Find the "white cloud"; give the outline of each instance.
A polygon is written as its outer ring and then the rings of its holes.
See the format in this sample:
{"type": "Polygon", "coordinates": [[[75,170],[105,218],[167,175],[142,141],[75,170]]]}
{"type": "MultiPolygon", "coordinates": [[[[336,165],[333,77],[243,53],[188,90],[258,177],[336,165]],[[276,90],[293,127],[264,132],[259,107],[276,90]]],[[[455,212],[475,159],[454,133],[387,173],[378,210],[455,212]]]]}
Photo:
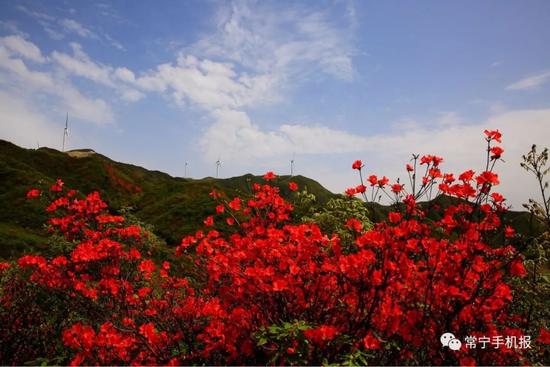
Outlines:
{"type": "Polygon", "coordinates": [[[133,89],[122,89],[119,93],[121,98],[126,101],[129,102],[136,102],[144,98],[145,96],[146,95],[141,92],[133,89]]]}
{"type": "Polygon", "coordinates": [[[0,138],[28,148],[35,148],[39,144],[42,146],[59,147],[61,134],[55,134],[61,130],[56,127],[58,127],[47,119],[44,114],[33,110],[32,107],[27,104],[22,100],[14,97],[13,95],[0,91],[0,117],[2,121],[0,125],[0,138]]]}
{"type": "Polygon", "coordinates": [[[98,38],[96,34],[92,31],[73,19],[63,19],[58,22],[65,30],[66,32],[71,33],[75,33],[81,37],[86,38],[98,38]]]}
{"type": "Polygon", "coordinates": [[[1,28],[11,33],[11,34],[20,36],[23,38],[27,38],[30,36],[25,32],[21,31],[18,27],[16,22],[11,20],[0,20],[0,28],[1,28]]]}
{"type": "Polygon", "coordinates": [[[408,129],[370,136],[364,136],[320,126],[294,124],[284,125],[274,131],[266,131],[254,124],[245,112],[219,110],[212,114],[216,122],[206,130],[200,142],[206,161],[212,161],[221,155],[224,159],[226,166],[233,166],[241,171],[257,170],[258,165],[267,169],[281,169],[286,174],[288,157],[295,153],[300,156],[302,167],[298,172],[316,179],[334,191],[341,192],[347,187],[357,185],[350,166],[354,159],[364,159],[367,172],[387,176],[394,180],[401,176],[401,182],[408,182],[404,166],[410,159],[412,153],[441,155],[446,159],[443,168],[446,172],[459,173],[467,169],[473,169],[479,172],[484,169],[485,147],[483,129],[498,129],[503,133],[504,163],[497,164],[497,171],[501,177],[502,185],[495,189],[506,195],[517,211],[521,209],[521,205],[538,192],[534,180],[519,167],[521,156],[527,152],[533,143],[543,146],[548,143],[544,138],[550,135],[550,109],[537,110],[518,110],[505,112],[494,115],[484,121],[454,123],[462,120],[456,115],[452,116],[453,124],[437,123],[424,125],[412,124],[408,129]],[[330,160],[338,161],[336,168],[326,162],[330,160]]]}
{"type": "Polygon", "coordinates": [[[9,35],[11,36],[1,37],[0,40],[0,46],[7,48],[11,52],[18,55],[23,57],[28,60],[38,63],[44,63],[46,60],[41,53],[40,49],[37,46],[30,42],[25,40],[22,36],[18,35],[9,35]]]}
{"type": "Polygon", "coordinates": [[[16,8],[20,11],[24,13],[33,18],[45,21],[51,21],[55,20],[55,17],[45,13],[33,10],[28,9],[28,8],[22,5],[18,5],[16,8]]]}
{"type": "MultiPolygon", "coordinates": [[[[30,9],[21,5],[19,5],[15,8],[24,13],[35,20],[44,30],[51,39],[58,41],[64,39],[66,34],[71,35],[75,35],[82,38],[98,40],[111,45],[119,50],[124,51],[127,49],[112,36],[99,30],[93,30],[74,19],[65,18],[61,19],[46,13],[30,9]]],[[[4,28],[11,28],[12,33],[16,33],[13,25],[5,22],[3,22],[4,28]]],[[[103,16],[108,16],[109,14],[105,10],[100,7],[97,7],[102,15],[103,16]]],[[[76,10],[71,8],[67,11],[71,14],[75,14],[76,10]]],[[[117,20],[121,21],[124,18],[118,17],[117,20]]]]}
{"type": "MultiPolygon", "coordinates": [[[[169,63],[161,64],[155,70],[147,71],[135,79],[135,86],[147,91],[156,91],[162,93],[169,93],[179,105],[189,101],[209,111],[221,108],[231,108],[236,109],[264,103],[270,103],[278,100],[279,96],[273,94],[277,80],[267,75],[249,76],[248,74],[236,72],[233,64],[216,62],[206,59],[199,59],[191,55],[180,54],[175,64],[169,63]]],[[[131,76],[128,72],[119,71],[117,76],[131,80],[131,76]]]]}
{"type": "Polygon", "coordinates": [[[54,40],[58,41],[64,39],[65,37],[62,33],[45,24],[43,24],[44,30],[49,37],[54,40]]]}
{"type": "Polygon", "coordinates": [[[85,96],[68,81],[58,75],[54,76],[51,72],[41,71],[34,71],[28,68],[23,60],[16,57],[18,55],[5,47],[0,46],[0,74],[7,82],[4,87],[13,89],[17,92],[25,95],[29,98],[38,95],[44,95],[55,96],[61,99],[61,103],[64,109],[68,111],[74,116],[92,122],[100,124],[112,122],[114,120],[112,112],[109,105],[103,100],[99,98],[90,98],[85,96]]]}
{"type": "Polygon", "coordinates": [[[258,73],[269,73],[299,76],[301,80],[317,70],[345,80],[351,79],[353,74],[352,58],[354,50],[351,46],[356,13],[347,9],[342,20],[330,9],[320,11],[298,6],[291,8],[279,8],[273,3],[233,2],[229,5],[221,9],[216,17],[217,31],[212,35],[204,38],[191,47],[191,52],[205,57],[224,58],[258,73]]]}
{"type": "Polygon", "coordinates": [[[135,76],[133,72],[127,68],[125,67],[120,67],[115,70],[115,76],[120,80],[128,83],[132,83],[135,82],[135,76]]]}
{"type": "Polygon", "coordinates": [[[226,158],[244,161],[276,157],[293,153],[300,154],[320,154],[343,153],[361,151],[363,146],[368,143],[368,139],[356,136],[349,133],[321,126],[294,124],[283,124],[278,129],[271,131],[264,131],[258,126],[253,124],[246,112],[220,109],[215,111],[211,114],[215,122],[205,131],[200,143],[207,159],[211,160],[221,154],[226,158]]]}
{"type": "Polygon", "coordinates": [[[113,87],[114,85],[111,79],[112,68],[94,62],[82,51],[82,47],[76,43],[69,43],[73,51],[73,56],[55,51],[53,51],[51,56],[66,72],[86,78],[98,83],[113,87]]]}
{"type": "Polygon", "coordinates": [[[61,52],[53,51],[51,57],[61,68],[62,72],[68,75],[74,75],[88,79],[96,83],[106,86],[115,90],[122,99],[128,102],[135,102],[141,100],[146,95],[130,86],[135,83],[135,77],[132,71],[124,67],[115,69],[110,66],[94,62],[82,49],[78,43],[70,43],[74,55],[69,55],[61,52]]]}
{"type": "Polygon", "coordinates": [[[123,45],[108,34],[106,33],[104,33],[102,34],[106,41],[108,42],[114,47],[122,51],[126,51],[126,49],[123,45]]]}
{"type": "Polygon", "coordinates": [[[525,90],[534,89],[550,81],[550,70],[536,75],[529,76],[507,86],[506,89],[509,90],[525,90]]]}

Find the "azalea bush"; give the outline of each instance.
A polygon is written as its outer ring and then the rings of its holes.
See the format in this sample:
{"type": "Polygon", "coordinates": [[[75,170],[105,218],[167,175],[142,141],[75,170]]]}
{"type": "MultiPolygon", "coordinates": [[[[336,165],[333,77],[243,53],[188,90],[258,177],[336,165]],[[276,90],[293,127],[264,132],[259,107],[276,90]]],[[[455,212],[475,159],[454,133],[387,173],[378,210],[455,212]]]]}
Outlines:
{"type": "MultiPolygon", "coordinates": [[[[360,193],[365,200],[375,200],[382,194],[396,202],[386,220],[372,225],[361,212],[350,218],[349,211],[320,213],[328,221],[296,220],[293,205],[280,195],[279,189],[269,184],[277,177],[269,171],[264,177],[266,184],[254,184],[249,197],[229,197],[213,190],[211,197],[217,201],[216,214],[204,219],[204,228],[184,238],[175,251],[175,261],[153,262],[149,231],[111,212],[96,192],[84,197],[74,191],[66,190],[61,179],[47,191],[31,190],[27,196],[46,200],[50,231],[70,244],[52,258],[30,255],[0,266],[0,361],[4,364],[42,363],[101,364],[254,364],[502,364],[531,363],[522,349],[462,349],[455,351],[441,346],[440,337],[445,332],[471,336],[522,335],[523,315],[512,312],[514,297],[512,282],[527,275],[513,229],[502,224],[501,216],[506,210],[505,199],[492,188],[500,183],[494,168],[502,153],[499,131],[486,131],[487,151],[486,171],[466,171],[456,176],[441,171],[442,158],[429,155],[415,158],[406,168],[410,175],[409,187],[372,175],[364,177],[364,166],[360,160],[353,164],[360,177],[360,185],[346,191],[350,197],[360,193]],[[440,220],[429,219],[418,201],[429,194],[441,193],[457,198],[456,204],[441,209],[440,220]],[[497,244],[488,241],[499,231],[505,234],[497,244]],[[333,226],[336,217],[344,223],[333,226]],[[189,266],[174,266],[176,261],[189,266]]],[[[542,348],[549,336],[544,328],[532,348],[542,348]]],[[[289,190],[298,191],[296,183],[289,183],[289,190]]],[[[332,203],[339,209],[346,201],[332,203]]]]}

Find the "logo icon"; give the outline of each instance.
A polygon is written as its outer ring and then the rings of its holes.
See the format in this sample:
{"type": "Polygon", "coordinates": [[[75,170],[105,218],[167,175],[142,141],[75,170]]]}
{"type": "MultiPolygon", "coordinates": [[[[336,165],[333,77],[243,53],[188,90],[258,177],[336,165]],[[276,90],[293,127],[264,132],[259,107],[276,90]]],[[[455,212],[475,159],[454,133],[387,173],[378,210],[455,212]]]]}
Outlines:
{"type": "Polygon", "coordinates": [[[456,338],[455,338],[454,334],[448,332],[443,334],[442,334],[440,338],[440,342],[441,342],[443,347],[449,347],[449,349],[456,351],[460,350],[460,349],[462,345],[461,341],[456,338]]]}

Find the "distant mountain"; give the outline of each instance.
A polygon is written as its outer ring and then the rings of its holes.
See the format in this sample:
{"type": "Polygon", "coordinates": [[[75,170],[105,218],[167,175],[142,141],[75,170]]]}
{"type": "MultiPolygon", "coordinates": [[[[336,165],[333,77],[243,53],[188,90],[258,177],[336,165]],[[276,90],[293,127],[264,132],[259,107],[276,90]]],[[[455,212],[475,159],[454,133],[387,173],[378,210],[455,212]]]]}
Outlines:
{"type": "MultiPolygon", "coordinates": [[[[58,178],[63,179],[67,186],[86,194],[93,191],[98,191],[114,210],[132,206],[134,215],[140,220],[154,226],[155,233],[167,241],[169,245],[177,244],[184,235],[191,233],[201,226],[203,219],[208,215],[214,213],[215,201],[208,195],[214,188],[231,196],[251,192],[251,184],[255,182],[264,182],[259,176],[247,175],[224,179],[207,178],[201,179],[177,178],[158,171],[151,171],[135,165],[116,162],[90,149],[75,150],[64,153],[50,148],[25,149],[0,139],[0,226],[0,258],[12,257],[27,251],[40,250],[45,244],[47,236],[42,225],[46,218],[43,212],[25,198],[26,192],[31,188],[52,184],[58,178]]],[[[317,197],[317,202],[322,205],[335,195],[314,180],[301,176],[281,176],[273,183],[281,188],[282,195],[287,196],[290,192],[287,185],[291,179],[298,184],[301,189],[305,188],[317,197]]]]}

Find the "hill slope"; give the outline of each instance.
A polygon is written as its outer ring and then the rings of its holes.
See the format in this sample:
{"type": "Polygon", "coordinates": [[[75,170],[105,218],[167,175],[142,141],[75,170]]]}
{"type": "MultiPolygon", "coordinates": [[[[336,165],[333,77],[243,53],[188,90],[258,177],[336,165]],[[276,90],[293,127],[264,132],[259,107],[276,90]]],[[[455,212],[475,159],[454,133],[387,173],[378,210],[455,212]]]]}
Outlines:
{"type": "MultiPolygon", "coordinates": [[[[63,153],[49,148],[25,149],[6,141],[0,140],[0,206],[4,208],[0,212],[0,257],[13,257],[24,251],[38,250],[45,245],[46,237],[43,228],[45,217],[41,211],[25,199],[25,194],[30,188],[53,183],[56,178],[62,178],[68,187],[87,193],[97,190],[113,209],[117,210],[126,207],[132,207],[136,217],[142,221],[153,225],[156,233],[170,244],[178,243],[184,235],[193,232],[199,227],[206,216],[214,212],[215,203],[208,195],[214,188],[230,195],[250,192],[250,185],[255,182],[263,182],[260,176],[247,175],[225,179],[205,178],[200,180],[173,177],[158,171],[151,171],[134,165],[116,162],[91,150],[80,150],[63,153]]],[[[302,176],[294,176],[291,180],[315,195],[321,205],[336,195],[327,190],[317,182],[302,176]]],[[[289,176],[280,176],[276,182],[284,196],[289,194],[288,186],[289,176]]]]}

